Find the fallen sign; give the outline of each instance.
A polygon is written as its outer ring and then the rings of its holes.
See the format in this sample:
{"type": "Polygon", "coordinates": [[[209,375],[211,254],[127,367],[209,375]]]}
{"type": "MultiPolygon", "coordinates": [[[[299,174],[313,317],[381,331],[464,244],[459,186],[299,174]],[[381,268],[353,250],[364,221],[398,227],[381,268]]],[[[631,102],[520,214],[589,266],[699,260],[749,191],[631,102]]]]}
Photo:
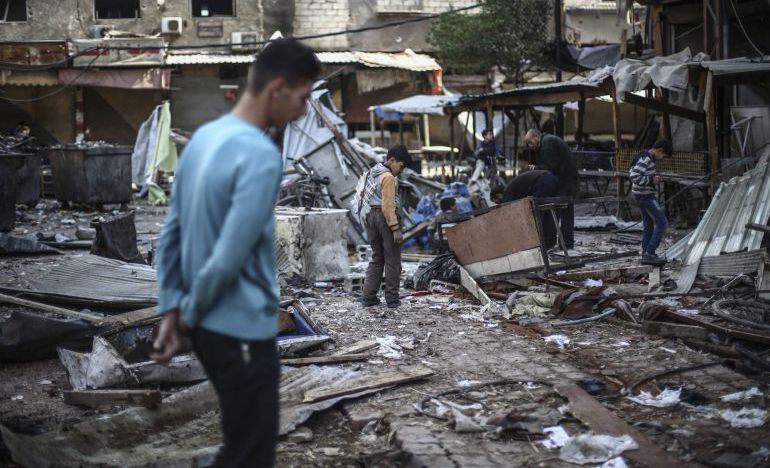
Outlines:
{"type": "Polygon", "coordinates": [[[541,229],[532,198],[527,198],[508,203],[470,219],[459,223],[447,230],[447,237],[450,248],[455,254],[459,262],[469,273],[475,279],[498,276],[516,272],[536,271],[548,267],[547,254],[543,246],[541,229]]]}

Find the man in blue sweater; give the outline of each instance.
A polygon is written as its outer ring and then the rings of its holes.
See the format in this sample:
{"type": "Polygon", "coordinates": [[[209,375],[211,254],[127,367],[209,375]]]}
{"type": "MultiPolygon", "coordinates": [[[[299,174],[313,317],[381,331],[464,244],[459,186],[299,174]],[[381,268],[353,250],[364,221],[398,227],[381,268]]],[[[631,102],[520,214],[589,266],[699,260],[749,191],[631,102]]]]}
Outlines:
{"type": "Polygon", "coordinates": [[[671,156],[672,152],[672,144],[666,140],[658,140],[650,150],[645,150],[636,156],[629,171],[629,177],[632,183],[632,191],[641,212],[643,227],[641,264],[661,265],[666,263],[665,258],[659,257],[656,252],[667,227],[667,219],[656,198],[656,186],[660,181],[660,176],[656,174],[656,161],[671,156]]]}
{"type": "Polygon", "coordinates": [[[170,206],[159,244],[157,265],[160,290],[158,310],[163,316],[154,345],[154,360],[166,363],[181,349],[182,335],[186,332],[219,398],[224,442],[215,460],[214,466],[238,467],[273,466],[278,425],[278,388],[280,368],[275,342],[279,296],[274,248],[274,205],[282,175],[282,159],[278,148],[264,133],[271,128],[281,129],[304,113],[312,85],[320,70],[320,65],[313,51],[295,40],[282,38],[267,45],[250,68],[247,87],[232,112],[198,129],[184,150],[173,188],[170,206]]]}

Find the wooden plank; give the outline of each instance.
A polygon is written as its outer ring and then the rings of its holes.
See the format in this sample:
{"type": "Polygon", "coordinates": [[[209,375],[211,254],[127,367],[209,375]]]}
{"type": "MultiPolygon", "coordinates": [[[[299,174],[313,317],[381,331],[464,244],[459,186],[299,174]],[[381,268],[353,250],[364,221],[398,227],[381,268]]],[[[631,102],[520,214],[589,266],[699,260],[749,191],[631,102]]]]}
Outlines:
{"type": "Polygon", "coordinates": [[[420,234],[425,230],[432,224],[433,220],[427,220],[415,225],[405,232],[403,242],[405,242],[420,234]]]}
{"type": "Polygon", "coordinates": [[[651,321],[645,321],[643,324],[643,330],[647,333],[659,335],[665,337],[684,338],[693,339],[701,341],[705,341],[709,333],[705,328],[698,326],[678,324],[665,322],[651,321]]]}
{"type": "Polygon", "coordinates": [[[460,275],[461,285],[472,295],[480,301],[482,305],[488,305],[491,301],[489,297],[479,286],[475,280],[471,276],[469,272],[464,268],[460,266],[460,275]]]}
{"type": "Polygon", "coordinates": [[[412,382],[426,378],[433,375],[433,371],[424,367],[410,366],[406,366],[383,372],[378,374],[359,377],[346,382],[344,386],[338,385],[331,387],[322,387],[310,390],[305,393],[305,397],[302,403],[311,403],[315,402],[357,393],[368,390],[390,387],[412,382]]]}
{"type": "Polygon", "coordinates": [[[770,233],[770,226],[762,225],[754,223],[748,223],[745,225],[746,229],[755,230],[766,233],[770,233]]]}
{"type": "Polygon", "coordinates": [[[643,265],[639,266],[635,266],[616,268],[599,269],[568,272],[558,275],[555,277],[560,280],[577,281],[591,278],[592,279],[596,279],[600,278],[605,279],[614,279],[634,275],[649,274],[652,270],[652,266],[648,265],[643,265]]]}
{"type": "Polygon", "coordinates": [[[540,239],[534,215],[533,203],[530,197],[510,203],[504,204],[499,208],[460,223],[446,230],[447,238],[451,249],[457,256],[459,263],[465,265],[476,262],[498,258],[509,254],[531,249],[540,246],[540,239]]]}
{"type": "Polygon", "coordinates": [[[368,354],[348,354],[342,355],[319,356],[303,358],[293,358],[281,359],[280,364],[290,366],[300,366],[326,364],[335,364],[348,362],[361,361],[369,359],[372,356],[368,354]]]}
{"type": "Polygon", "coordinates": [[[76,319],[80,319],[95,323],[104,322],[102,321],[108,320],[108,317],[76,311],[25,299],[23,299],[0,293],[0,302],[5,302],[47,312],[61,315],[76,319]]]}
{"type": "Polygon", "coordinates": [[[65,403],[72,405],[83,406],[91,408],[96,408],[106,406],[120,405],[143,406],[149,408],[156,408],[161,404],[162,400],[160,391],[156,390],[133,390],[115,389],[113,390],[79,390],[65,391],[63,396],[65,403]]]}
{"type": "Polygon", "coordinates": [[[378,346],[380,344],[375,340],[361,340],[349,346],[340,349],[331,354],[334,356],[340,356],[360,353],[368,350],[378,346]]]}
{"type": "Polygon", "coordinates": [[[502,257],[464,265],[465,268],[473,278],[479,278],[514,272],[527,271],[535,269],[543,268],[545,265],[540,247],[527,250],[507,255],[502,257]]]}
{"type": "Polygon", "coordinates": [[[692,110],[687,108],[671,104],[660,100],[650,99],[630,93],[624,93],[623,100],[627,103],[653,110],[666,114],[673,115],[701,123],[705,121],[705,112],[692,110]]]}
{"type": "Polygon", "coordinates": [[[112,325],[129,326],[143,322],[146,320],[161,317],[157,315],[157,307],[150,307],[120,314],[102,317],[104,318],[95,324],[99,326],[106,325],[112,325]]]}
{"type": "Polygon", "coordinates": [[[630,435],[640,448],[623,452],[623,457],[631,460],[635,466],[656,467],[683,467],[687,466],[659,447],[651,440],[618,417],[577,385],[565,384],[554,387],[558,393],[569,400],[570,412],[596,433],[616,436],[630,435]]]}

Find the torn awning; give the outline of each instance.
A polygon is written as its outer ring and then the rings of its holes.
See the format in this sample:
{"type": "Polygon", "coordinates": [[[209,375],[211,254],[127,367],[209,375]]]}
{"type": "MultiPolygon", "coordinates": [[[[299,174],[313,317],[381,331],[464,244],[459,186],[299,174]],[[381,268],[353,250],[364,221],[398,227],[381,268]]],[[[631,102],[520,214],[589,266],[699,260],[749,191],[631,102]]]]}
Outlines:
{"type": "Polygon", "coordinates": [[[127,89],[170,89],[171,69],[151,68],[149,69],[134,69],[90,70],[86,71],[75,69],[64,69],[58,71],[58,80],[60,84],[72,84],[82,86],[90,86],[127,89]]]}
{"type": "Polygon", "coordinates": [[[377,112],[378,114],[390,112],[395,112],[403,114],[415,114],[444,115],[444,107],[454,105],[462,96],[449,94],[450,95],[415,95],[389,103],[370,107],[369,110],[377,112]]]}

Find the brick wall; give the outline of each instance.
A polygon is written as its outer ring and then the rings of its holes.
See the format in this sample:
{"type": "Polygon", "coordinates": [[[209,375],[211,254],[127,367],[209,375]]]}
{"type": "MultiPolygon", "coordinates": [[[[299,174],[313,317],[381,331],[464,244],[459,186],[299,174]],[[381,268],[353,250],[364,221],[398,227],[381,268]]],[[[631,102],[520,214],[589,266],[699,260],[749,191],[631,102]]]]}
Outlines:
{"type": "MultiPolygon", "coordinates": [[[[294,35],[298,36],[338,31],[349,27],[350,17],[349,0],[295,0],[294,35]]],[[[315,49],[324,50],[346,49],[348,45],[347,38],[343,35],[314,40],[306,42],[315,49]]]]}
{"type": "Polygon", "coordinates": [[[423,12],[428,13],[438,13],[447,11],[451,8],[460,8],[473,5],[480,2],[477,0],[422,0],[423,8],[423,12]]]}

